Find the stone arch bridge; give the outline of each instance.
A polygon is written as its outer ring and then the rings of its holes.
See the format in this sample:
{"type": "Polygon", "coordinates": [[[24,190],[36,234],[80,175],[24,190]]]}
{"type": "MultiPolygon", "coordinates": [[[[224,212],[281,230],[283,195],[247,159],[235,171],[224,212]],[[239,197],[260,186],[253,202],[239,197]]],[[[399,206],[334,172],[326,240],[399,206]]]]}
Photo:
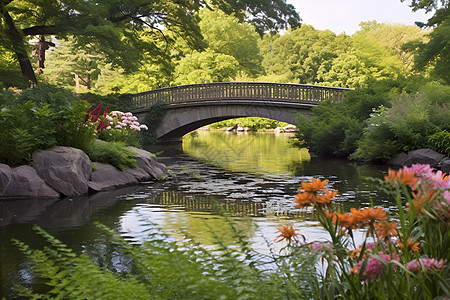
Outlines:
{"type": "Polygon", "coordinates": [[[203,126],[216,122],[239,117],[262,117],[294,124],[296,114],[300,113],[309,117],[311,113],[311,108],[317,105],[323,100],[330,99],[337,101],[342,100],[344,92],[352,89],[309,85],[272,83],[238,82],[225,82],[219,83],[194,84],[157,89],[132,95],[133,103],[137,108],[133,112],[142,122],[151,106],[156,103],[166,104],[167,111],[161,123],[156,130],[156,136],[160,142],[180,141],[183,135],[203,126]]]}

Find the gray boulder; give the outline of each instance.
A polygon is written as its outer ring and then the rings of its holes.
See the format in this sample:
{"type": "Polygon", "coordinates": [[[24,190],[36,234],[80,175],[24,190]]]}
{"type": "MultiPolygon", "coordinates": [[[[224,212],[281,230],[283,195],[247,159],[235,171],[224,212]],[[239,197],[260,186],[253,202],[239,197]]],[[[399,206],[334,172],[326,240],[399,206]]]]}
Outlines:
{"type": "Polygon", "coordinates": [[[124,172],[122,172],[113,166],[108,164],[96,162],[95,163],[97,170],[92,173],[90,180],[88,184],[91,189],[95,191],[99,191],[110,190],[121,187],[136,184],[139,182],[137,178],[131,174],[124,172]]]}
{"type": "Polygon", "coordinates": [[[156,180],[167,178],[169,175],[166,166],[163,164],[158,162],[153,154],[145,150],[130,146],[129,148],[133,150],[136,154],[136,161],[139,168],[143,170],[153,178],[150,179],[158,179],[156,180]]]}
{"type": "Polygon", "coordinates": [[[70,147],[56,146],[46,150],[39,150],[33,153],[33,161],[32,165],[36,169],[37,173],[46,183],[57,191],[66,196],[75,196],[85,194],[88,192],[88,182],[91,176],[92,170],[91,162],[89,158],[82,150],[70,147]]]}
{"type": "Polygon", "coordinates": [[[447,159],[443,161],[441,167],[442,172],[444,172],[450,174],[450,159],[447,159]]]}
{"type": "Polygon", "coordinates": [[[25,165],[12,169],[8,166],[4,164],[0,164],[0,197],[36,197],[59,198],[60,194],[45,183],[38,175],[36,171],[33,167],[25,165]]]}
{"type": "Polygon", "coordinates": [[[413,164],[428,164],[434,168],[439,168],[442,162],[447,159],[445,155],[437,152],[431,149],[419,149],[411,151],[406,154],[402,153],[394,157],[388,161],[388,164],[400,166],[404,165],[406,166],[410,166],[413,164]]]}

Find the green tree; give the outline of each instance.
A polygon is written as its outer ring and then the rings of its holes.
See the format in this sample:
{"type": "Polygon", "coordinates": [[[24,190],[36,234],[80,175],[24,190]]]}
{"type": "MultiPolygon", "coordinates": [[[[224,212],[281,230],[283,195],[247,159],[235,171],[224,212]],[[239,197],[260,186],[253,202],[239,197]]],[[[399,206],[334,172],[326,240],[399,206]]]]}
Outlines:
{"type": "Polygon", "coordinates": [[[417,54],[415,58],[415,67],[419,70],[424,70],[429,67],[433,68],[431,74],[437,78],[443,80],[450,85],[450,13],[449,0],[413,0],[411,6],[414,12],[423,8],[427,12],[434,11],[434,15],[425,23],[415,23],[424,28],[434,28],[428,35],[428,42],[420,41],[414,43],[410,43],[409,48],[414,48],[417,54]]]}
{"type": "Polygon", "coordinates": [[[54,50],[50,52],[47,59],[50,63],[47,64],[46,71],[43,76],[49,83],[72,88],[74,87],[76,92],[81,92],[80,87],[89,90],[91,90],[94,80],[98,77],[99,73],[98,65],[100,60],[104,59],[101,53],[90,53],[86,50],[75,47],[69,42],[67,42],[63,45],[59,46],[54,50]]]}
{"type": "Polygon", "coordinates": [[[225,54],[217,53],[208,49],[207,51],[201,52],[194,51],[192,54],[188,55],[179,61],[175,69],[175,84],[184,84],[201,83],[220,82],[226,81],[235,76],[238,68],[238,61],[233,57],[225,54]]]}
{"type": "Polygon", "coordinates": [[[426,31],[416,26],[399,24],[379,23],[376,21],[370,21],[360,23],[361,30],[357,32],[358,37],[362,35],[371,40],[375,40],[381,43],[384,47],[395,52],[400,59],[402,60],[405,70],[411,70],[413,65],[414,57],[413,53],[402,46],[412,41],[417,41],[426,42],[426,31]]]}
{"type": "Polygon", "coordinates": [[[198,0],[191,1],[185,0],[147,1],[143,0],[115,1],[83,1],[65,0],[61,1],[53,0],[46,1],[36,0],[4,0],[0,2],[1,33],[3,46],[14,52],[20,65],[23,74],[33,82],[37,81],[29,59],[28,38],[38,36],[44,38],[51,35],[58,39],[73,37],[75,45],[90,52],[102,52],[109,62],[122,67],[127,70],[136,70],[143,52],[165,52],[165,47],[160,48],[161,40],[170,43],[170,36],[163,33],[161,27],[175,35],[185,38],[193,48],[200,44],[201,37],[196,12],[209,4],[230,14],[234,12],[241,21],[247,18],[253,23],[260,32],[271,29],[280,29],[288,25],[295,26],[299,24],[300,19],[293,6],[286,4],[284,0],[264,1],[198,0]],[[142,39],[142,32],[151,38],[142,39]]]}
{"type": "Polygon", "coordinates": [[[201,18],[200,24],[201,32],[205,39],[209,48],[215,52],[233,56],[239,63],[239,69],[247,74],[254,76],[261,73],[261,62],[262,58],[259,50],[258,43],[259,37],[254,26],[248,23],[239,23],[236,17],[228,15],[221,11],[212,11],[208,9],[203,9],[200,14],[201,18]]]}
{"type": "Polygon", "coordinates": [[[285,74],[288,76],[288,82],[308,84],[314,84],[317,80],[317,73],[320,66],[324,61],[332,59],[336,56],[333,42],[336,38],[335,34],[328,30],[323,31],[315,30],[312,26],[304,25],[302,27],[292,30],[281,36],[272,35],[267,39],[270,39],[270,44],[266,42],[262,45],[266,46],[262,50],[264,59],[262,63],[267,75],[274,75],[279,76],[285,74]]]}

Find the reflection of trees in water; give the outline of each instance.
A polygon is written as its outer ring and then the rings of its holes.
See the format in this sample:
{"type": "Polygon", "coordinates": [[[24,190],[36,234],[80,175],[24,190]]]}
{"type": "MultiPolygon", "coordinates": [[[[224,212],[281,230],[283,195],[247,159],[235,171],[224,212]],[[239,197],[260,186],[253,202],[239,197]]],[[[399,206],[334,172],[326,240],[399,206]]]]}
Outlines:
{"type": "Polygon", "coordinates": [[[192,212],[205,212],[218,213],[223,212],[228,213],[234,216],[251,217],[261,217],[269,215],[274,216],[280,216],[299,217],[303,219],[311,219],[311,212],[307,210],[292,209],[292,205],[280,205],[282,201],[275,201],[277,200],[263,202],[261,201],[242,200],[236,199],[231,200],[227,199],[218,199],[215,197],[200,195],[188,195],[173,191],[166,191],[161,193],[157,194],[146,200],[147,203],[164,205],[167,206],[174,206],[183,207],[185,211],[192,212]]]}
{"type": "Polygon", "coordinates": [[[147,200],[147,203],[158,204],[170,206],[182,206],[186,211],[199,212],[209,212],[218,213],[222,210],[235,216],[263,216],[262,211],[265,205],[261,202],[259,202],[236,200],[220,200],[213,197],[202,195],[187,195],[174,191],[166,191],[155,195],[147,200]]]}
{"type": "Polygon", "coordinates": [[[259,174],[263,173],[278,174],[282,174],[286,172],[286,162],[293,161],[309,160],[310,157],[306,149],[297,149],[289,147],[288,143],[289,137],[284,135],[277,135],[269,133],[249,133],[240,135],[236,134],[228,134],[225,132],[197,132],[194,134],[186,135],[183,140],[183,152],[193,157],[197,160],[208,162],[232,172],[242,172],[259,174]]]}

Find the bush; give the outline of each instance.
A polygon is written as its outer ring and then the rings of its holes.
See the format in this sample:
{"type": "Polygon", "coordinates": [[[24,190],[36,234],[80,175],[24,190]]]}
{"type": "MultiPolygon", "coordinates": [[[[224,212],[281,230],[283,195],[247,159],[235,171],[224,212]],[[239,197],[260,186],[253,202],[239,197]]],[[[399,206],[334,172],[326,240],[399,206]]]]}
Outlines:
{"type": "Polygon", "coordinates": [[[138,167],[135,159],[136,153],[132,150],[126,147],[125,144],[117,142],[109,142],[99,141],[94,143],[85,150],[87,154],[93,162],[99,162],[106,163],[110,164],[114,166],[118,169],[122,171],[129,168],[136,168],[138,167]]]}
{"type": "Polygon", "coordinates": [[[94,129],[83,123],[88,104],[85,100],[77,100],[72,93],[62,89],[43,85],[29,90],[23,91],[19,96],[3,92],[0,97],[0,125],[2,129],[0,136],[2,142],[0,146],[0,161],[13,166],[30,163],[33,152],[39,149],[45,149],[57,145],[77,147],[84,150],[95,140],[94,129]]]}
{"type": "Polygon", "coordinates": [[[89,103],[94,107],[99,106],[97,105],[102,104],[102,109],[101,114],[109,106],[109,111],[117,110],[119,111],[128,112],[136,108],[135,107],[132,102],[132,98],[131,98],[130,94],[122,94],[124,95],[115,94],[101,95],[93,93],[84,93],[79,95],[79,99],[89,99],[89,103]]]}
{"type": "Polygon", "coordinates": [[[366,125],[366,121],[375,109],[381,106],[387,107],[391,106],[390,100],[397,98],[402,92],[415,92],[419,87],[420,79],[412,78],[407,79],[401,78],[394,80],[390,79],[386,80],[371,80],[367,83],[367,87],[347,92],[342,101],[324,101],[312,109],[312,115],[311,119],[299,116],[297,122],[297,127],[300,129],[296,139],[303,139],[313,153],[344,157],[350,155],[359,147],[358,142],[363,134],[363,130],[366,125]]]}
{"type": "Polygon", "coordinates": [[[142,142],[144,144],[152,144],[156,143],[157,139],[155,130],[161,123],[163,119],[166,112],[165,104],[161,103],[154,103],[150,108],[147,114],[146,114],[144,123],[149,129],[143,133],[142,142]]]}
{"type": "MultiPolygon", "coordinates": [[[[351,157],[374,161],[384,161],[401,152],[406,152],[421,148],[427,148],[430,144],[430,139],[429,137],[447,128],[449,124],[442,124],[442,119],[435,116],[438,113],[449,117],[450,113],[450,107],[436,102],[430,102],[426,95],[417,93],[418,94],[404,95],[393,101],[391,109],[383,108],[373,113],[367,122],[367,127],[364,131],[364,135],[358,143],[358,151],[351,157]]],[[[436,141],[437,136],[432,140],[436,141]]]]}
{"type": "Polygon", "coordinates": [[[449,157],[450,157],[450,134],[447,130],[443,130],[443,131],[438,132],[428,137],[428,144],[430,148],[449,157]]]}

